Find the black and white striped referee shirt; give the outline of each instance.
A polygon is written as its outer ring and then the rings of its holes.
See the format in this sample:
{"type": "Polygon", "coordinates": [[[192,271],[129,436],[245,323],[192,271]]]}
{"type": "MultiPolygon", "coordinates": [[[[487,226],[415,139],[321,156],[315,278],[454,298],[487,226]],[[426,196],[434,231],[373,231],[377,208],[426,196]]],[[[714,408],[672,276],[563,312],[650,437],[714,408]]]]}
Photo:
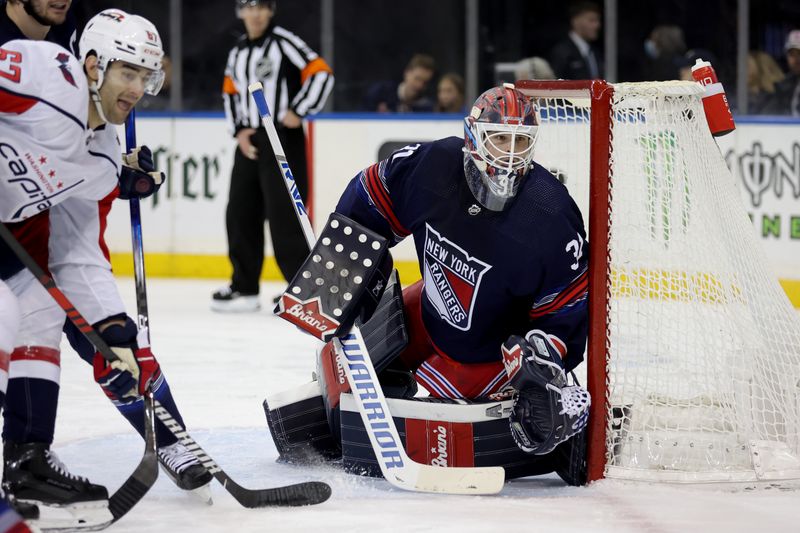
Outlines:
{"type": "Polygon", "coordinates": [[[301,117],[319,112],[322,108],[333,87],[334,79],[332,71],[328,64],[300,38],[282,27],[270,24],[263,36],[251,42],[245,33],[229,53],[223,86],[223,99],[230,132],[235,136],[241,129],[262,127],[257,109],[248,92],[248,85],[260,81],[264,86],[264,95],[276,123],[280,123],[289,108],[301,117]]]}

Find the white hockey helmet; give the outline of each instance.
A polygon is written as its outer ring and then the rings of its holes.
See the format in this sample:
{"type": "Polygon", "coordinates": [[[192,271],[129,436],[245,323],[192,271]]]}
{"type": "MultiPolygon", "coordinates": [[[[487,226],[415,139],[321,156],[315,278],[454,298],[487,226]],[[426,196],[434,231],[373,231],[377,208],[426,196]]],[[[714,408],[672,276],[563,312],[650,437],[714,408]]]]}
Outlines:
{"type": "Polygon", "coordinates": [[[127,13],[118,9],[106,9],[93,17],[84,28],[79,44],[79,50],[82,62],[91,51],[97,56],[99,76],[97,87],[102,86],[104,75],[110,63],[114,61],[121,61],[151,70],[145,84],[145,94],[156,95],[160,90],[164,81],[164,73],[162,69],[163,48],[158,31],[150,21],[140,16],[127,13]]]}

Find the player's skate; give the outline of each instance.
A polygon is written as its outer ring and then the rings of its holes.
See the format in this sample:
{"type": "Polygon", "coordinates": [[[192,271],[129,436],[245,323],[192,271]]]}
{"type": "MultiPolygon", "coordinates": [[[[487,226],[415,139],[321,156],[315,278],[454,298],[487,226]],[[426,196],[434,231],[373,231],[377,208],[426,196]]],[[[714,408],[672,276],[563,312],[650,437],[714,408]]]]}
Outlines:
{"type": "Polygon", "coordinates": [[[179,442],[167,446],[163,446],[158,449],[158,459],[163,469],[178,487],[184,490],[189,491],[198,498],[209,505],[213,503],[211,494],[210,485],[213,477],[189,450],[179,442]]]}
{"type": "Polygon", "coordinates": [[[108,493],[105,487],[91,483],[86,478],[71,474],[46,443],[4,443],[4,454],[3,489],[19,504],[34,504],[39,510],[39,520],[32,522],[38,526],[47,529],[94,529],[108,524],[114,519],[108,508],[108,493]]]}
{"type": "Polygon", "coordinates": [[[260,310],[260,303],[258,294],[250,295],[246,295],[234,290],[229,286],[225,286],[214,292],[212,296],[211,310],[217,312],[239,313],[255,312],[260,310]]]}

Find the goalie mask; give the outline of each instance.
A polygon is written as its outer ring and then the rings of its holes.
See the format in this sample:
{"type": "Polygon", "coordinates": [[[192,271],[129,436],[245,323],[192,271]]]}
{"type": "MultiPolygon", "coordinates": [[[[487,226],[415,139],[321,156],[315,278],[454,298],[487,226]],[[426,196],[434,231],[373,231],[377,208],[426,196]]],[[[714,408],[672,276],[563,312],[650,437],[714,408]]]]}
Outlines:
{"type": "Polygon", "coordinates": [[[485,91],[476,101],[465,121],[464,172],[471,192],[481,205],[492,211],[502,211],[510,204],[531,167],[538,125],[532,102],[510,84],[485,91]]]}
{"type": "Polygon", "coordinates": [[[153,24],[145,18],[116,9],[107,9],[94,16],[85,27],[79,43],[80,58],[83,62],[90,53],[97,55],[99,78],[96,86],[91,88],[93,98],[100,98],[94,94],[103,84],[104,76],[113,61],[122,61],[151,71],[145,82],[144,93],[152,95],[158,94],[164,82],[164,73],[162,69],[162,59],[164,54],[159,33],[153,24]]]}

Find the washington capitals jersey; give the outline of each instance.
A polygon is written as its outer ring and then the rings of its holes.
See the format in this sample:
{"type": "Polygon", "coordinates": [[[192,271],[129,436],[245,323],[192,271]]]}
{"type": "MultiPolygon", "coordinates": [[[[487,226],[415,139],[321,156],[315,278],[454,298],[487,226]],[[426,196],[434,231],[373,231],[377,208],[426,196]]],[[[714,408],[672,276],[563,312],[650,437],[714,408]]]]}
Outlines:
{"type": "Polygon", "coordinates": [[[535,163],[522,183],[514,202],[503,212],[488,211],[479,205],[471,193],[464,177],[462,138],[451,137],[433,142],[411,145],[395,152],[389,158],[362,171],[351,181],[338,204],[337,211],[382,234],[395,243],[413,234],[420,269],[423,274],[422,318],[434,346],[449,357],[463,363],[481,363],[501,360],[501,344],[512,334],[523,335],[530,329],[541,329],[553,338],[559,348],[566,351],[565,365],[569,371],[582,360],[587,334],[588,249],[581,213],[563,185],[543,167],[535,163]]]}
{"type": "Polygon", "coordinates": [[[88,87],[82,68],[75,57],[59,46],[48,42],[17,40],[4,44],[0,50],[0,220],[7,222],[21,221],[53,206],[71,195],[96,201],[102,199],[117,186],[117,175],[95,162],[96,157],[87,149],[91,134],[87,129],[88,109],[88,87]]]}

